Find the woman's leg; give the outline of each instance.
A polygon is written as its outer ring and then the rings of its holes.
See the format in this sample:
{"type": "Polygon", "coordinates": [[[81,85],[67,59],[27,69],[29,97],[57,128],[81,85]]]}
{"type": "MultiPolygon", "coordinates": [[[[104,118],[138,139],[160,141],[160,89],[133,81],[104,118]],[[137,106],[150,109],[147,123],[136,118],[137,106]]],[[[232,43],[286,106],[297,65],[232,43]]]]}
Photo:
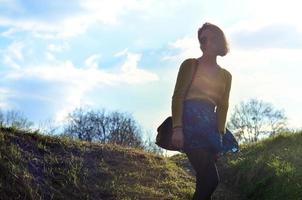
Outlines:
{"type": "MultiPolygon", "coordinates": [[[[207,190],[206,188],[207,193],[212,195],[216,189],[218,185],[220,180],[217,168],[215,161],[215,158],[212,157],[215,155],[211,155],[211,157],[207,172],[207,177],[206,175],[205,182],[206,182],[208,187],[207,186],[207,190]]],[[[207,198],[210,199],[212,198],[207,198]]]]}
{"type": "Polygon", "coordinates": [[[204,150],[200,149],[195,149],[197,150],[191,150],[186,152],[186,154],[190,162],[196,173],[196,185],[193,200],[207,200],[211,199],[211,195],[215,190],[218,185],[219,181],[219,177],[214,158],[215,158],[213,154],[204,150]]]}

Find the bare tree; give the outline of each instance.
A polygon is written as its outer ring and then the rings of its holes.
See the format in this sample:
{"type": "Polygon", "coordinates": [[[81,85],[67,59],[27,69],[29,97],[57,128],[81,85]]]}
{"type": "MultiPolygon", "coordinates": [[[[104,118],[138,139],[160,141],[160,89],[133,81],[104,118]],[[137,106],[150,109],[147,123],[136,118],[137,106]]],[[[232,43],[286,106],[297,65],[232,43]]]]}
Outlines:
{"type": "Polygon", "coordinates": [[[4,126],[4,122],[5,120],[4,115],[1,109],[0,112],[0,127],[3,127],[4,126]]]}
{"type": "Polygon", "coordinates": [[[0,125],[2,126],[13,127],[19,129],[28,130],[33,126],[33,122],[29,121],[21,111],[13,110],[9,110],[5,112],[2,112],[0,109],[0,125]]]}
{"type": "Polygon", "coordinates": [[[100,111],[96,111],[90,110],[86,111],[82,108],[78,108],[68,115],[68,121],[66,126],[64,129],[64,135],[75,137],[81,140],[90,141],[98,141],[106,143],[109,142],[124,145],[136,147],[142,147],[143,143],[141,137],[142,131],[137,122],[133,118],[130,114],[117,112],[117,111],[106,114],[105,110],[100,111]]]}
{"type": "Polygon", "coordinates": [[[164,149],[155,144],[155,137],[151,137],[152,133],[153,132],[149,131],[145,134],[147,135],[147,139],[144,142],[144,148],[146,151],[154,153],[159,155],[163,155],[164,151],[164,149]]]}
{"type": "Polygon", "coordinates": [[[142,147],[143,145],[142,139],[141,136],[142,130],[138,124],[133,118],[130,114],[125,113],[121,113],[116,111],[110,114],[108,118],[109,130],[110,134],[109,135],[109,141],[119,144],[137,147],[142,147]]]}
{"type": "Polygon", "coordinates": [[[97,133],[93,130],[94,128],[94,118],[93,114],[94,115],[93,111],[86,111],[82,108],[78,108],[73,111],[73,112],[68,114],[68,123],[64,130],[64,134],[69,135],[76,137],[81,140],[88,141],[92,141],[94,137],[95,137],[97,133]]]}
{"type": "Polygon", "coordinates": [[[239,141],[246,142],[255,142],[259,140],[260,136],[271,136],[279,133],[286,128],[286,122],[287,118],[286,118],[283,110],[278,110],[273,107],[273,105],[254,98],[253,98],[245,102],[243,101],[238,105],[236,105],[231,115],[230,120],[228,123],[228,127],[233,130],[235,134],[239,141]]]}
{"type": "Polygon", "coordinates": [[[53,135],[57,133],[58,133],[58,131],[60,127],[57,125],[55,125],[55,123],[52,119],[48,119],[44,121],[40,121],[38,127],[39,132],[43,132],[44,133],[53,135]]]}

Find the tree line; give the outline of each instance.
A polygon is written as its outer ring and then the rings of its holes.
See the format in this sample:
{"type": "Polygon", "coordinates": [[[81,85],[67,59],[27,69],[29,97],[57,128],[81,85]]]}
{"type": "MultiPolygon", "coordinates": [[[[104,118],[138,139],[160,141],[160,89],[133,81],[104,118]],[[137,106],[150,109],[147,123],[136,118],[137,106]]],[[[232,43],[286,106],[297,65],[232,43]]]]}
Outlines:
{"type": "Polygon", "coordinates": [[[227,123],[227,127],[234,133],[239,142],[244,143],[250,143],[260,141],[258,140],[262,138],[274,136],[282,132],[289,131],[289,129],[287,126],[287,118],[283,109],[279,109],[275,108],[272,104],[255,98],[251,98],[251,99],[241,102],[235,106],[230,115],[230,119],[227,123]]]}
{"type": "MultiPolygon", "coordinates": [[[[163,150],[154,143],[155,139],[150,137],[151,135],[155,136],[156,133],[149,132],[144,134],[148,138],[143,140],[143,130],[131,114],[115,111],[109,112],[104,109],[98,110],[77,108],[69,113],[65,123],[62,127],[58,127],[50,120],[40,123],[38,127],[39,131],[49,134],[56,134],[61,136],[90,142],[113,143],[121,145],[145,149],[145,150],[160,154],[163,154],[163,150]]],[[[227,127],[232,131],[240,143],[248,143],[257,142],[259,139],[276,135],[287,130],[287,119],[284,110],[275,108],[272,104],[253,98],[246,101],[242,101],[238,104],[230,111],[230,118],[227,123],[227,127]]],[[[4,112],[0,110],[0,126],[5,126],[14,127],[20,129],[31,129],[35,124],[29,121],[21,112],[12,110],[4,112]]]]}
{"type": "Polygon", "coordinates": [[[23,130],[34,130],[48,134],[52,134],[88,142],[112,143],[131,147],[140,148],[153,153],[163,154],[163,150],[156,145],[151,137],[151,132],[144,134],[144,131],[132,115],[126,112],[121,112],[115,111],[109,112],[104,109],[100,110],[96,110],[80,108],[77,108],[68,114],[65,124],[61,127],[55,126],[53,121],[49,120],[39,123],[38,128],[33,128],[34,123],[28,120],[23,113],[19,111],[11,110],[5,112],[0,110],[0,126],[5,127],[11,127],[23,130]],[[147,135],[147,139],[143,139],[143,135],[147,135]]]}

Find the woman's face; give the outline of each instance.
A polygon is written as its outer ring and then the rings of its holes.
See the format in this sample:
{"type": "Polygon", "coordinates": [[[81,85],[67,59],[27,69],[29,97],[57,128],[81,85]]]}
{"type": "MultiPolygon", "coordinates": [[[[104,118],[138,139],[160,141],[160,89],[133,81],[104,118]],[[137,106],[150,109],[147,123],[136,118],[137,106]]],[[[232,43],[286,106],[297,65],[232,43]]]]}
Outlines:
{"type": "Polygon", "coordinates": [[[203,44],[201,44],[201,46],[203,53],[210,55],[217,55],[218,50],[219,52],[219,48],[220,48],[214,33],[210,30],[208,28],[201,33],[200,37],[205,39],[201,39],[204,40],[203,44]]]}

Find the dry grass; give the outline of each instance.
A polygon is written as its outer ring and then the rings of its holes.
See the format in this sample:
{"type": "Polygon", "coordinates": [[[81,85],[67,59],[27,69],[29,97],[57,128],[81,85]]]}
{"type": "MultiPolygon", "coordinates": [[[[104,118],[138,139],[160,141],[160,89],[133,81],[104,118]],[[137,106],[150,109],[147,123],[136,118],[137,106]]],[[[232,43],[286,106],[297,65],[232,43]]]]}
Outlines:
{"type": "Polygon", "coordinates": [[[57,137],[53,137],[16,130],[12,128],[1,128],[0,135],[0,199],[33,199],[132,199],[148,199],[152,200],[165,199],[178,199],[190,199],[193,192],[194,181],[192,177],[174,163],[167,158],[150,153],[143,150],[111,144],[90,143],[71,140],[57,137]]]}

